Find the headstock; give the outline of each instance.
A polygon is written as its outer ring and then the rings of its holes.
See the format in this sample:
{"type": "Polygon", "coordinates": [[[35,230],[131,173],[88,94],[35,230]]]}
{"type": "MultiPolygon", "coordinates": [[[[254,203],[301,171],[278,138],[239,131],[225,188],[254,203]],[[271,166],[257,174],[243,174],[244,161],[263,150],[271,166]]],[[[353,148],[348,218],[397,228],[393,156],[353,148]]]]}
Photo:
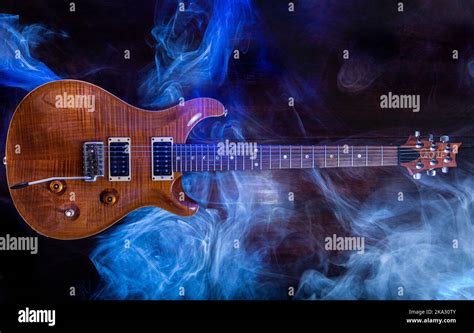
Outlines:
{"type": "Polygon", "coordinates": [[[399,161],[400,165],[406,167],[409,173],[416,179],[420,179],[423,172],[425,172],[430,176],[435,176],[438,168],[444,173],[448,173],[450,167],[451,168],[457,167],[456,158],[459,148],[462,143],[450,143],[448,136],[440,136],[440,142],[435,142],[433,136],[431,134],[426,138],[422,138],[419,131],[416,131],[414,136],[410,136],[407,142],[399,148],[399,161]]]}

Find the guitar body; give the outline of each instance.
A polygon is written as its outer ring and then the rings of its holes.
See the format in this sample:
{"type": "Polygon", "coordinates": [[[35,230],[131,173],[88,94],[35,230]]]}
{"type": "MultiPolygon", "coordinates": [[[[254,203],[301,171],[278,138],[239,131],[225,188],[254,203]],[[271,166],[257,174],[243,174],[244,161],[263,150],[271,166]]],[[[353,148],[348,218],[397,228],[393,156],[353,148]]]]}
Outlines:
{"type": "Polygon", "coordinates": [[[224,115],[224,106],[216,100],[205,98],[194,99],[162,111],[147,111],[131,106],[101,88],[85,82],[73,80],[60,80],[43,85],[28,94],[15,111],[8,132],[6,147],[6,160],[7,180],[9,185],[53,177],[73,177],[83,175],[83,142],[107,142],[110,137],[127,137],[131,139],[131,147],[137,151],[130,165],[131,181],[110,181],[105,170],[105,176],[99,177],[93,183],[82,180],[64,180],[54,188],[47,182],[10,191],[14,203],[22,218],[38,233],[58,239],[76,239],[93,235],[109,227],[132,211],[145,206],[156,206],[181,216],[190,216],[197,212],[199,206],[182,192],[181,173],[174,171],[172,180],[155,181],[151,179],[152,167],[149,162],[151,152],[142,147],[149,147],[151,137],[172,137],[174,143],[184,143],[193,127],[200,121],[206,118],[224,115]],[[58,107],[58,96],[95,96],[95,105],[93,109],[85,107],[58,107]],[[74,209],[74,216],[65,216],[68,209],[74,209]],[[107,199],[111,202],[104,202],[104,193],[107,199]]]}

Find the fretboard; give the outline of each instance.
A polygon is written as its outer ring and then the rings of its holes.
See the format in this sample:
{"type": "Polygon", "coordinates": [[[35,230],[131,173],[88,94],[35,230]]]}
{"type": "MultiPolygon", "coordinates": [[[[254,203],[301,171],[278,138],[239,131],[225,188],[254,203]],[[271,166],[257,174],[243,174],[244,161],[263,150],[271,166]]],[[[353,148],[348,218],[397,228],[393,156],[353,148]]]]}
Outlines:
{"type": "Polygon", "coordinates": [[[245,153],[219,153],[218,145],[198,144],[175,144],[173,148],[173,170],[179,172],[235,171],[252,170],[299,169],[322,168],[353,167],[398,166],[398,146],[352,146],[348,145],[338,146],[314,145],[316,146],[302,145],[256,145],[256,150],[253,154],[245,153]]]}

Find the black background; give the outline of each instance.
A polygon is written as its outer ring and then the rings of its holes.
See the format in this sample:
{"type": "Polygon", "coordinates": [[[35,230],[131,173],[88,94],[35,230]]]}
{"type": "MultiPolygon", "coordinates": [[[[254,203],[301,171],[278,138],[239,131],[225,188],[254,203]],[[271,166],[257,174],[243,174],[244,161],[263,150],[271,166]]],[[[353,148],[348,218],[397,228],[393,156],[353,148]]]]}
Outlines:
{"type": "MultiPolygon", "coordinates": [[[[415,129],[440,135],[447,133],[466,141],[471,140],[474,79],[466,74],[466,67],[474,52],[473,45],[474,3],[412,2],[404,1],[406,14],[396,14],[396,1],[362,1],[349,5],[343,0],[334,5],[330,13],[320,13],[317,4],[307,6],[313,11],[298,11],[290,16],[287,10],[287,2],[256,1],[265,45],[249,31],[244,42],[249,49],[239,62],[230,62],[229,79],[223,87],[204,87],[201,94],[220,99],[243,122],[253,139],[284,140],[312,142],[328,138],[351,137],[366,137],[365,142],[372,140],[400,143],[415,129]],[[338,86],[337,78],[342,64],[342,50],[347,48],[357,54],[370,54],[376,65],[384,68],[383,74],[367,88],[354,93],[338,86]],[[380,110],[378,97],[388,91],[421,95],[421,112],[380,110]],[[237,85],[244,88],[246,116],[237,108],[233,109],[231,96],[222,93],[237,85]],[[290,94],[286,86],[293,86],[298,93],[296,111],[288,110],[287,99],[290,94]],[[262,48],[266,50],[263,56],[272,64],[270,68],[261,66],[262,48]],[[456,61],[451,58],[453,48],[460,50],[460,59],[456,61]],[[306,92],[317,86],[320,94],[306,92]],[[323,21],[322,28],[311,22],[323,21]]],[[[150,32],[153,26],[154,1],[75,1],[77,9],[73,15],[68,11],[69,1],[1,1],[0,12],[19,14],[21,24],[42,23],[54,30],[67,32],[70,37],[45,43],[36,50],[35,57],[43,61],[61,77],[86,80],[103,87],[131,104],[140,106],[142,100],[137,89],[147,68],[153,62],[154,52],[150,32]],[[129,60],[123,59],[123,49],[130,49],[133,57],[129,60]]],[[[95,243],[94,238],[68,242],[56,241],[40,237],[40,253],[36,255],[0,253],[0,300],[5,303],[69,301],[68,289],[70,285],[78,286],[77,299],[87,299],[97,286],[99,279],[87,255],[95,243]]],[[[3,172],[0,186],[1,234],[35,235],[17,214],[10,201],[3,172]]],[[[3,116],[3,141],[10,117],[16,105],[26,93],[22,90],[1,88],[0,94],[3,116]]],[[[356,183],[362,193],[366,186],[373,186],[391,176],[377,171],[370,171],[371,184],[356,183]]],[[[299,249],[282,249],[282,258],[291,261],[299,249]]],[[[460,157],[459,164],[471,159],[472,153],[467,150],[460,157]]],[[[288,274],[296,281],[302,269],[288,274]]],[[[362,180],[369,178],[369,173],[360,172],[362,180]]],[[[287,177],[277,173],[275,177],[287,177]]]]}

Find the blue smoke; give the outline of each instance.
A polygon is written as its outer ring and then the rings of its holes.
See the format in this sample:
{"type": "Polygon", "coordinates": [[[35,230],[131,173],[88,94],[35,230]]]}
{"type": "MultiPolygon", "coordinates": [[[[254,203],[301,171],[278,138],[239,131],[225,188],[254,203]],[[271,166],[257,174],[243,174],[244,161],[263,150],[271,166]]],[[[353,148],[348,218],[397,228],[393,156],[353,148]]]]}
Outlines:
{"type": "Polygon", "coordinates": [[[29,91],[47,82],[59,79],[61,78],[42,62],[34,58],[32,54],[39,45],[49,39],[58,36],[67,37],[65,33],[56,34],[40,24],[35,24],[24,26],[19,25],[19,16],[7,14],[0,14],[0,85],[8,87],[17,87],[29,91]]]}
{"type": "Polygon", "coordinates": [[[155,18],[155,25],[152,32],[155,42],[155,62],[153,68],[149,70],[144,81],[140,87],[140,92],[143,96],[144,106],[163,106],[176,103],[183,94],[183,89],[195,89],[209,85],[216,87],[222,84],[226,78],[231,54],[238,42],[243,38],[242,34],[245,26],[252,22],[253,16],[252,8],[248,0],[227,1],[219,0],[212,1],[191,1],[181,12],[175,1],[165,1],[156,7],[155,18]]]}
{"type": "MultiPolygon", "coordinates": [[[[369,244],[363,255],[354,254],[345,262],[332,262],[345,270],[343,275],[331,278],[317,270],[307,270],[301,278],[297,298],[317,299],[474,299],[473,265],[474,257],[472,238],[474,227],[472,223],[474,216],[474,197],[473,193],[474,181],[471,172],[457,169],[455,178],[448,181],[441,178],[425,180],[418,186],[418,193],[413,193],[403,199],[406,203],[397,201],[397,184],[388,184],[374,193],[364,202],[354,202],[342,196],[328,196],[339,215],[341,223],[351,220],[351,228],[354,234],[364,237],[369,244]]],[[[472,164],[468,164],[465,169],[472,168],[472,164]]]]}

